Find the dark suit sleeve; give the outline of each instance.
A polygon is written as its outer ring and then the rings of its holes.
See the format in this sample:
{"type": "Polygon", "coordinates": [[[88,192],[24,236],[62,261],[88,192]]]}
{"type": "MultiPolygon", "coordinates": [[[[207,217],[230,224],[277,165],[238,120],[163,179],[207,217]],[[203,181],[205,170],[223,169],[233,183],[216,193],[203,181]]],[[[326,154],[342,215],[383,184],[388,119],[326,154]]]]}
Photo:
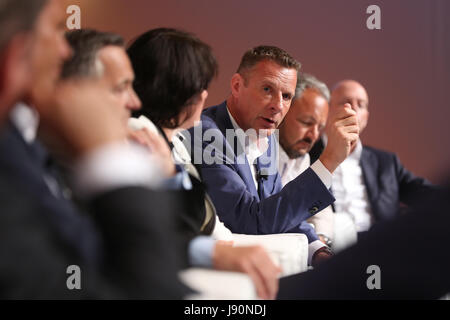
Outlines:
{"type": "Polygon", "coordinates": [[[317,141],[313,146],[309,152],[311,164],[318,160],[323,151],[325,147],[323,142],[323,138],[321,138],[317,140],[317,141]]]}
{"type": "Polygon", "coordinates": [[[93,202],[93,207],[97,223],[104,237],[106,257],[104,265],[106,274],[110,275],[131,298],[160,299],[179,299],[191,291],[179,281],[177,274],[183,264],[180,258],[180,250],[177,229],[177,217],[179,213],[178,200],[175,193],[151,191],[141,187],[133,187],[113,191],[96,198],[93,202]]]}
{"type": "Polygon", "coordinates": [[[250,193],[247,187],[236,171],[226,165],[209,165],[202,167],[203,178],[221,219],[233,232],[249,234],[263,234],[280,233],[290,231],[312,216],[309,210],[316,205],[319,211],[329,205],[334,199],[312,169],[308,170],[287,185],[279,192],[261,201],[250,193]]]}
{"type": "Polygon", "coordinates": [[[174,201],[144,188],[129,188],[112,191],[95,198],[92,204],[95,220],[103,236],[105,247],[105,263],[100,268],[87,267],[78,254],[54,230],[48,222],[42,209],[34,199],[13,188],[11,183],[0,183],[0,201],[2,209],[0,216],[0,281],[2,285],[0,289],[0,297],[10,299],[68,299],[91,298],[135,298],[158,299],[177,299],[183,297],[190,290],[179,282],[177,277],[178,265],[173,248],[173,240],[169,237],[173,233],[172,208],[166,206],[174,201]],[[69,265],[78,265],[81,270],[81,290],[68,290],[66,283],[69,276],[66,272],[69,265]]]}
{"type": "Polygon", "coordinates": [[[66,270],[69,265],[75,264],[79,265],[80,261],[71,249],[65,246],[54,234],[48,224],[44,223],[45,218],[42,211],[28,198],[13,188],[11,184],[7,185],[0,181],[0,201],[1,205],[0,220],[0,280],[2,284],[0,288],[0,298],[7,299],[66,298],[79,296],[79,292],[72,292],[67,289],[66,284],[67,275],[66,270]]]}
{"type": "Polygon", "coordinates": [[[431,196],[423,205],[407,215],[398,216],[393,220],[379,223],[373,227],[365,238],[356,245],[342,252],[320,266],[315,270],[281,279],[278,299],[438,299],[450,291],[450,252],[445,245],[448,241],[448,236],[450,232],[450,194],[447,189],[445,194],[431,196]],[[375,273],[367,268],[372,265],[377,265],[380,269],[380,290],[373,289],[369,290],[367,283],[373,284],[375,280],[369,278],[375,273]],[[424,215],[429,218],[424,220],[424,215]]]}
{"type": "Polygon", "coordinates": [[[312,169],[308,169],[298,177],[281,189],[281,181],[275,181],[273,186],[272,195],[262,200],[255,196],[249,191],[249,187],[238,173],[237,167],[242,165],[231,159],[235,152],[228,145],[224,136],[211,120],[203,119],[203,130],[208,130],[209,134],[222,141],[214,140],[213,144],[194,135],[195,144],[190,148],[194,152],[192,157],[194,161],[199,157],[194,154],[204,155],[209,150],[213,150],[213,157],[219,161],[209,164],[204,161],[199,165],[202,175],[203,181],[207,187],[207,191],[213,201],[220,219],[235,233],[256,234],[267,234],[291,232],[307,219],[333,202],[334,198],[326,187],[312,169]]]}
{"type": "Polygon", "coordinates": [[[412,173],[405,168],[401,163],[397,155],[393,154],[393,162],[395,166],[396,172],[399,188],[399,200],[403,203],[407,205],[412,205],[417,202],[417,200],[422,198],[427,195],[438,190],[438,188],[425,179],[417,176],[412,173]]]}

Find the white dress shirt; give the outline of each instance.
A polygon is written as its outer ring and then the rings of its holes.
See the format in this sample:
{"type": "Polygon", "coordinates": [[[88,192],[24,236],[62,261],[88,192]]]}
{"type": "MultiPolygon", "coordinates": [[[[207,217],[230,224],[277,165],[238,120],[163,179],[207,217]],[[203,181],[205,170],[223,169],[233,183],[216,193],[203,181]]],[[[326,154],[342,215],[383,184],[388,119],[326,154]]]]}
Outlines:
{"type": "Polygon", "coordinates": [[[17,103],[10,113],[10,119],[22,136],[25,141],[29,144],[31,144],[35,141],[39,124],[39,115],[35,109],[31,108],[26,105],[22,103],[17,103]]]}
{"type": "MultiPolygon", "coordinates": [[[[283,187],[294,179],[310,167],[310,157],[308,153],[303,156],[293,159],[291,159],[280,145],[279,150],[279,161],[278,163],[279,173],[281,177],[283,187]]],[[[330,205],[307,220],[314,226],[314,227],[317,234],[324,235],[332,240],[334,237],[334,214],[330,205]]]]}
{"type": "MultiPolygon", "coordinates": [[[[248,137],[248,144],[244,142],[239,134],[238,136],[246,154],[247,160],[249,164],[255,186],[258,191],[257,174],[256,176],[255,160],[266,152],[268,147],[268,136],[256,137],[250,134],[248,137]]],[[[332,175],[318,159],[311,167],[311,168],[318,176],[324,185],[329,189],[331,185],[332,181],[332,175]]],[[[321,241],[317,240],[309,243],[308,258],[308,263],[311,264],[312,258],[315,252],[319,249],[325,246],[321,241]]],[[[231,114],[227,106],[227,111],[230,118],[232,124],[235,130],[242,130],[237,123],[231,114]]],[[[246,134],[249,134],[247,130],[246,134]]]]}
{"type": "Polygon", "coordinates": [[[342,212],[348,214],[354,221],[357,231],[360,232],[369,230],[373,222],[370,205],[366,188],[364,183],[362,169],[360,165],[361,154],[363,149],[361,141],[359,140],[355,149],[348,157],[345,161],[343,161],[333,174],[333,180],[332,187],[333,193],[336,198],[335,207],[336,212],[342,212]]]}
{"type": "MultiPolygon", "coordinates": [[[[244,149],[248,163],[249,163],[252,176],[256,189],[258,190],[257,174],[255,164],[256,166],[256,159],[263,155],[267,150],[269,146],[268,135],[256,136],[250,130],[244,133],[248,139],[247,141],[243,135],[237,135],[240,143],[244,149]]],[[[235,130],[242,130],[237,123],[227,108],[227,111],[233,126],[235,130]]]]}
{"type": "Polygon", "coordinates": [[[279,161],[278,165],[279,173],[281,177],[283,186],[296,178],[300,174],[310,167],[310,157],[308,153],[303,156],[293,159],[289,158],[289,157],[281,146],[279,148],[279,161]]]}

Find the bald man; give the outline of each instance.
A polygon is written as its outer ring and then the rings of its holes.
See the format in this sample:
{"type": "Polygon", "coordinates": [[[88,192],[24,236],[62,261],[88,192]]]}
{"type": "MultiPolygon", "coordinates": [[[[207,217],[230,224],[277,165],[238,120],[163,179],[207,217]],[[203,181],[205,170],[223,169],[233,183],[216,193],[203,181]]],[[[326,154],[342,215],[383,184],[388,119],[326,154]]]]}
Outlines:
{"type": "MultiPolygon", "coordinates": [[[[393,219],[399,210],[400,204],[412,205],[414,201],[422,196],[424,192],[428,192],[434,188],[429,182],[422,178],[416,176],[404,168],[399,159],[394,153],[387,152],[363,145],[360,138],[353,147],[350,155],[338,168],[333,176],[332,190],[336,200],[334,207],[335,212],[346,213],[352,218],[360,236],[370,229],[375,222],[393,219]]],[[[342,108],[345,103],[350,103],[357,116],[360,133],[366,128],[369,118],[369,98],[366,90],[359,82],[352,80],[345,80],[336,84],[332,90],[330,104],[330,114],[342,108]]],[[[326,143],[326,134],[316,144],[310,152],[311,163],[317,158],[326,143]]]]}

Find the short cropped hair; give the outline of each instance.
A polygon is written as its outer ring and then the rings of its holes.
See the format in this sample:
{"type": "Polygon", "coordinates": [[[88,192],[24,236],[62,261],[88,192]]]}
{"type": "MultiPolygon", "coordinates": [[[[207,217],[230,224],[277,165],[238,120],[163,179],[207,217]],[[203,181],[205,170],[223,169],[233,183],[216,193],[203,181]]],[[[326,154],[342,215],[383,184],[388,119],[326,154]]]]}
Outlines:
{"type": "MultiPolygon", "coordinates": [[[[181,125],[179,117],[182,111],[191,106],[200,93],[208,88],[211,81],[218,74],[218,65],[210,47],[192,34],[180,30],[169,28],[157,28],[149,31],[139,36],[127,50],[135,72],[134,88],[142,102],[142,109],[134,112],[132,116],[144,115],[150,119],[158,126],[168,128],[175,128],[181,125]]],[[[187,109],[189,115],[190,109],[187,109]]]]}
{"type": "Polygon", "coordinates": [[[300,98],[303,93],[306,89],[314,89],[320,94],[329,102],[330,100],[330,92],[326,84],[319,80],[311,74],[304,73],[300,73],[297,79],[297,83],[295,93],[294,100],[300,98]]]}
{"type": "Polygon", "coordinates": [[[280,48],[273,46],[269,46],[261,45],[247,51],[243,56],[237,71],[242,77],[243,75],[245,81],[247,81],[246,76],[249,70],[253,67],[258,63],[265,60],[269,60],[274,62],[285,68],[294,69],[299,72],[301,64],[284,50],[280,48]]]}
{"type": "Polygon", "coordinates": [[[119,35],[107,32],[102,32],[90,29],[82,29],[80,30],[74,30],[66,33],[66,38],[73,51],[72,57],[64,63],[61,73],[61,79],[78,78],[101,76],[103,71],[101,63],[98,59],[98,52],[103,48],[107,46],[116,46],[125,48],[125,43],[123,38],[119,35]]]}
{"type": "Polygon", "coordinates": [[[35,0],[31,1],[27,0],[0,0],[0,51],[2,51],[8,43],[17,33],[31,30],[35,24],[40,13],[47,3],[47,0],[35,0]]]}

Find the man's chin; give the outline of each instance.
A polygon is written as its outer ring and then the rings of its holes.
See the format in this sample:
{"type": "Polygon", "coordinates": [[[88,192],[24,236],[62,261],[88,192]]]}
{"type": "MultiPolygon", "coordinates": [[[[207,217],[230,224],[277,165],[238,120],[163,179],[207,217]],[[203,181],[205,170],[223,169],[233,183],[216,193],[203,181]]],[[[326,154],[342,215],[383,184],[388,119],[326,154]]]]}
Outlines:
{"type": "Polygon", "coordinates": [[[289,158],[292,159],[296,159],[304,156],[308,151],[303,150],[291,149],[286,152],[289,158]]]}
{"type": "Polygon", "coordinates": [[[275,132],[276,128],[269,129],[267,128],[260,127],[256,128],[251,128],[246,131],[247,134],[251,135],[255,135],[255,134],[259,137],[267,137],[271,135],[275,132]]]}

